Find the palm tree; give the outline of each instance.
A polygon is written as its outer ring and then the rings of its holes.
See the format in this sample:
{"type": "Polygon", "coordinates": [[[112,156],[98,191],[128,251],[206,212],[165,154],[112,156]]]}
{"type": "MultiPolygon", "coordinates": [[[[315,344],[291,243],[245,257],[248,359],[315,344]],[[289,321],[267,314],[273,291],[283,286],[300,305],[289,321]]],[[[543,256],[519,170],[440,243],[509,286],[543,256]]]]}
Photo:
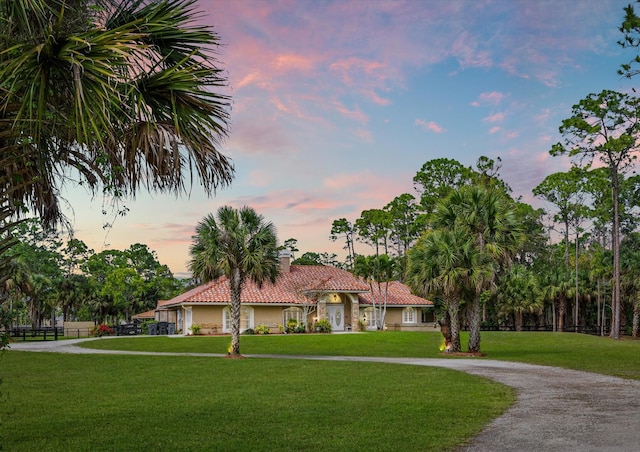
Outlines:
{"type": "Polygon", "coordinates": [[[230,284],[231,306],[231,330],[232,338],[230,354],[234,356],[240,355],[239,341],[242,285],[248,279],[260,286],[266,281],[275,282],[279,272],[279,264],[277,252],[277,239],[275,229],[271,222],[265,223],[264,218],[248,206],[237,210],[229,206],[220,207],[215,216],[210,214],[198,223],[190,250],[191,258],[189,268],[193,275],[202,282],[210,281],[224,275],[228,278],[230,284]]]}
{"type": "Polygon", "coordinates": [[[569,273],[565,266],[556,261],[554,266],[553,260],[546,265],[543,265],[538,268],[538,284],[539,288],[538,299],[543,304],[547,302],[551,303],[553,331],[564,331],[565,325],[565,316],[567,309],[567,300],[573,287],[569,273]]]}
{"type": "Polygon", "coordinates": [[[503,281],[499,288],[497,296],[499,312],[508,315],[515,314],[515,326],[517,331],[521,331],[523,326],[525,313],[531,313],[539,311],[543,304],[539,296],[538,281],[535,274],[525,266],[520,264],[516,264],[509,269],[509,272],[504,275],[503,281]]]}
{"type": "Polygon", "coordinates": [[[482,293],[492,286],[495,273],[500,265],[509,264],[512,253],[516,251],[522,239],[521,228],[517,220],[517,209],[504,192],[494,188],[486,188],[479,186],[465,186],[451,193],[448,198],[438,204],[432,220],[434,227],[451,228],[458,227],[465,231],[473,242],[479,253],[484,255],[495,263],[492,274],[482,281],[478,280],[476,285],[473,289],[471,302],[467,311],[470,334],[468,352],[480,353],[480,329],[481,317],[480,300],[482,293]]]}
{"type": "Polygon", "coordinates": [[[208,194],[231,182],[234,167],[218,148],[227,134],[229,98],[216,92],[227,83],[223,73],[216,65],[216,49],[220,39],[212,29],[194,24],[199,15],[195,9],[195,0],[34,0],[26,1],[0,0],[0,21],[3,25],[0,34],[0,180],[3,190],[2,206],[9,205],[15,214],[26,208],[37,213],[45,224],[53,225],[65,219],[59,205],[59,190],[67,178],[96,192],[101,189],[113,196],[133,196],[141,190],[186,193],[194,171],[208,194]]]}
{"type": "Polygon", "coordinates": [[[459,310],[465,299],[489,277],[492,271],[491,263],[486,259],[486,255],[479,253],[467,231],[456,226],[452,229],[439,229],[430,231],[423,235],[409,252],[408,257],[407,284],[416,292],[441,299],[447,310],[449,316],[451,335],[451,347],[450,352],[460,352],[460,331],[459,310]]]}

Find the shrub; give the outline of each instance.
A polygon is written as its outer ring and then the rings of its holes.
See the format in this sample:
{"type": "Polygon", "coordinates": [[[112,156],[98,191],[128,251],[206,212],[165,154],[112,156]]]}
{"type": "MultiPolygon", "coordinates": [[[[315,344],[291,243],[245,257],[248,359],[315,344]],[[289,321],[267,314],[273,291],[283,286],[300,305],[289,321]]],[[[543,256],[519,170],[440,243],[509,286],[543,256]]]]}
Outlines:
{"type": "Polygon", "coordinates": [[[141,333],[145,335],[148,335],[149,333],[149,324],[155,324],[159,323],[155,320],[147,320],[141,323],[141,333]]]}
{"type": "Polygon", "coordinates": [[[332,331],[332,327],[331,322],[327,319],[320,319],[314,324],[314,328],[313,328],[316,332],[327,333],[331,333],[332,331]]]}
{"type": "Polygon", "coordinates": [[[247,335],[254,335],[255,333],[254,329],[248,328],[242,332],[242,334],[247,335]]]}
{"type": "Polygon", "coordinates": [[[306,331],[305,324],[303,323],[301,323],[295,327],[294,332],[295,333],[305,333],[306,331]]]}
{"type": "Polygon", "coordinates": [[[298,325],[298,323],[297,319],[293,318],[291,318],[287,320],[286,325],[286,333],[294,333],[298,325]]]}
{"type": "Polygon", "coordinates": [[[265,335],[270,333],[270,330],[268,326],[264,324],[260,324],[256,326],[254,330],[255,334],[265,335]]]}
{"type": "Polygon", "coordinates": [[[201,326],[198,324],[193,324],[189,329],[193,335],[198,335],[200,334],[201,326]]]}
{"type": "Polygon", "coordinates": [[[91,330],[91,335],[95,337],[100,337],[108,335],[113,335],[114,333],[114,329],[105,324],[98,324],[100,325],[95,325],[91,330]]]}

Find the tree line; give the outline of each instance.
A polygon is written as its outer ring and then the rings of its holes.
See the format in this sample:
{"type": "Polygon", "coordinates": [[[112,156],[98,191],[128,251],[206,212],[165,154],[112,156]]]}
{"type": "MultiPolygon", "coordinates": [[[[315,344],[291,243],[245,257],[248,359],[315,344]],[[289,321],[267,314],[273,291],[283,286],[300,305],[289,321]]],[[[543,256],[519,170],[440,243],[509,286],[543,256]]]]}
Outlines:
{"type": "MultiPolygon", "coordinates": [[[[640,324],[639,233],[637,219],[640,191],[640,180],[635,174],[640,133],[640,99],[630,94],[605,90],[589,94],[572,107],[571,116],[562,121],[558,131],[563,139],[548,150],[551,156],[568,156],[572,163],[571,170],[548,175],[532,192],[552,206],[549,210],[537,209],[512,197],[510,187],[499,177],[500,161],[481,156],[473,169],[451,159],[441,158],[426,162],[413,179],[418,198],[409,193],[401,194],[383,208],[366,210],[354,222],[342,217],[331,224],[330,240],[343,242],[347,257],[341,265],[371,280],[403,279],[417,293],[434,299],[442,312],[442,320],[450,334],[451,351],[460,351],[459,330],[463,324],[470,330],[469,352],[480,352],[480,326],[510,324],[521,330],[525,322],[545,329],[548,323],[554,331],[590,329],[618,340],[624,327],[636,338],[640,324]],[[355,244],[359,242],[368,245],[373,255],[357,255],[355,244]],[[393,262],[382,265],[379,261],[382,256],[393,262]],[[553,240],[556,232],[561,240],[553,240]]],[[[620,30],[624,37],[618,42],[623,48],[639,49],[640,45],[640,22],[633,5],[628,5],[620,30]]],[[[640,55],[618,70],[619,75],[630,78],[637,75],[640,55]]]]}
{"type": "MultiPolygon", "coordinates": [[[[6,25],[0,33],[0,246],[3,317],[16,287],[27,292],[31,318],[38,321],[55,310],[46,308],[82,286],[69,281],[88,275],[101,281],[101,290],[112,290],[110,303],[123,309],[114,315],[128,317],[150,277],[135,269],[137,254],[154,256],[143,244],[127,251],[92,254],[94,266],[72,269],[66,253],[78,262],[83,261],[83,244],[45,245],[47,238],[31,239],[20,218],[34,212],[47,230],[66,222],[60,207],[60,186],[72,182],[114,199],[133,196],[141,190],[183,193],[193,174],[209,193],[231,182],[234,166],[219,150],[219,144],[227,135],[229,98],[216,92],[227,82],[214,57],[219,38],[211,29],[196,25],[198,13],[190,0],[149,2],[35,0],[28,2],[0,2],[0,19],[6,25]],[[54,268],[62,269],[68,289],[59,288],[45,295],[46,279],[58,281],[54,268]],[[27,281],[18,269],[32,264],[34,279],[27,281]],[[113,265],[121,271],[106,271],[113,265]]],[[[549,150],[552,156],[568,156],[574,163],[570,171],[548,176],[533,192],[554,207],[548,213],[513,198],[509,186],[499,177],[500,162],[481,156],[474,169],[447,158],[427,161],[413,179],[417,196],[404,193],[382,208],[363,211],[353,222],[343,217],[333,222],[329,239],[343,242],[347,257],[343,265],[376,284],[392,278],[404,280],[415,292],[434,299],[441,308],[445,324],[450,325],[452,350],[460,346],[456,335],[462,326],[470,330],[469,351],[480,351],[480,327],[499,323],[551,325],[554,330],[595,326],[618,340],[622,326],[637,334],[639,320],[636,210],[639,190],[635,173],[640,103],[633,95],[606,90],[582,98],[558,129],[563,139],[549,150]],[[370,256],[356,252],[356,243],[368,245],[370,256]],[[560,242],[550,240],[555,230],[559,231],[560,242]]],[[[620,27],[622,48],[640,48],[640,19],[629,4],[620,27]]],[[[624,77],[636,76],[639,55],[617,71],[624,77]]],[[[338,264],[333,254],[306,255],[307,260],[338,264]]],[[[110,316],[98,301],[93,314],[110,316]]]]}
{"type": "Polygon", "coordinates": [[[107,249],[97,253],[77,238],[61,239],[60,234],[50,230],[44,230],[37,221],[32,220],[19,224],[13,234],[21,240],[6,253],[10,261],[2,289],[7,309],[7,323],[14,325],[29,325],[40,328],[46,321],[54,325],[58,317],[63,321],[75,320],[114,324],[120,321],[130,322],[132,315],[156,308],[158,300],[172,298],[185,290],[186,281],[175,278],[167,266],[159,262],[156,253],[143,244],[134,244],[124,250],[107,249]]]}

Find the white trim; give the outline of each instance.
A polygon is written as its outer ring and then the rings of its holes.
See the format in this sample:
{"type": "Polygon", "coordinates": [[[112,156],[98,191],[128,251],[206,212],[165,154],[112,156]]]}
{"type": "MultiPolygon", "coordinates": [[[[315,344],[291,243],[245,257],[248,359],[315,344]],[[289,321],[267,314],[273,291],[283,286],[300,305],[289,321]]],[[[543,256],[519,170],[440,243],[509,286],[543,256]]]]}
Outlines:
{"type": "MultiPolygon", "coordinates": [[[[254,311],[253,307],[244,305],[246,306],[241,306],[240,333],[244,332],[247,329],[254,329],[254,311]]],[[[227,305],[222,311],[222,331],[225,333],[231,333],[231,311],[230,306],[227,305]]]]}
{"type": "Polygon", "coordinates": [[[282,321],[283,321],[282,325],[286,328],[288,320],[292,318],[296,319],[299,325],[306,324],[306,319],[303,318],[304,314],[303,309],[297,306],[293,306],[283,309],[282,314],[283,316],[282,321]]]}
{"type": "Polygon", "coordinates": [[[402,324],[416,324],[417,322],[417,313],[415,308],[410,306],[408,307],[403,308],[402,313],[402,324]]]}
{"type": "Polygon", "coordinates": [[[378,329],[381,318],[381,313],[379,308],[375,308],[372,306],[367,306],[360,310],[360,320],[364,322],[367,326],[367,329],[373,330],[378,329]]]}
{"type": "Polygon", "coordinates": [[[192,325],[192,311],[191,307],[186,307],[184,308],[185,314],[184,319],[184,328],[183,333],[188,335],[192,334],[190,330],[190,328],[192,325]]]}

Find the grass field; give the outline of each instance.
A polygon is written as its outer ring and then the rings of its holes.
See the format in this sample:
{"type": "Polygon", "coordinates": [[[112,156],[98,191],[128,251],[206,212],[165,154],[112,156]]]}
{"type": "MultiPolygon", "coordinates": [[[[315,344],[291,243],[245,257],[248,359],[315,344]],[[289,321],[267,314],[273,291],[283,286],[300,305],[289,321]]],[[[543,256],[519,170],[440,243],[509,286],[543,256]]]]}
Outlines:
{"type": "MultiPolygon", "coordinates": [[[[628,339],[613,342],[610,338],[571,333],[515,332],[483,332],[481,346],[486,359],[507,360],[569,368],[640,380],[640,341],[628,339]]],[[[438,333],[373,332],[356,334],[241,336],[241,351],[245,354],[372,356],[443,358],[439,349],[443,337],[438,333]]],[[[179,337],[159,336],[105,339],[84,343],[85,347],[104,349],[206,353],[225,353],[229,344],[229,336],[209,336],[179,337]]],[[[463,332],[463,350],[467,337],[463,332]]]]}
{"type": "MultiPolygon", "coordinates": [[[[8,351],[0,354],[0,440],[5,451],[163,450],[188,451],[213,450],[380,450],[452,450],[463,444],[514,402],[513,390],[487,380],[446,369],[376,363],[261,359],[230,360],[211,357],[126,355],[75,355],[8,351]]],[[[640,341],[611,339],[570,333],[525,333],[483,332],[481,345],[486,358],[559,366],[640,380],[640,341]]],[[[377,332],[365,334],[242,336],[241,349],[244,354],[320,355],[343,355],[440,358],[440,333],[377,332]]],[[[89,348],[190,353],[226,353],[230,337],[157,337],[104,338],[82,344],[89,348]]]]}
{"type": "Polygon", "coordinates": [[[375,363],[306,361],[267,359],[230,360],[212,357],[116,355],[78,355],[8,351],[0,355],[0,394],[4,399],[0,405],[0,440],[5,451],[21,451],[170,450],[174,451],[237,450],[323,451],[350,450],[447,450],[463,443],[512,404],[515,396],[511,389],[484,379],[445,369],[375,363]]]}

